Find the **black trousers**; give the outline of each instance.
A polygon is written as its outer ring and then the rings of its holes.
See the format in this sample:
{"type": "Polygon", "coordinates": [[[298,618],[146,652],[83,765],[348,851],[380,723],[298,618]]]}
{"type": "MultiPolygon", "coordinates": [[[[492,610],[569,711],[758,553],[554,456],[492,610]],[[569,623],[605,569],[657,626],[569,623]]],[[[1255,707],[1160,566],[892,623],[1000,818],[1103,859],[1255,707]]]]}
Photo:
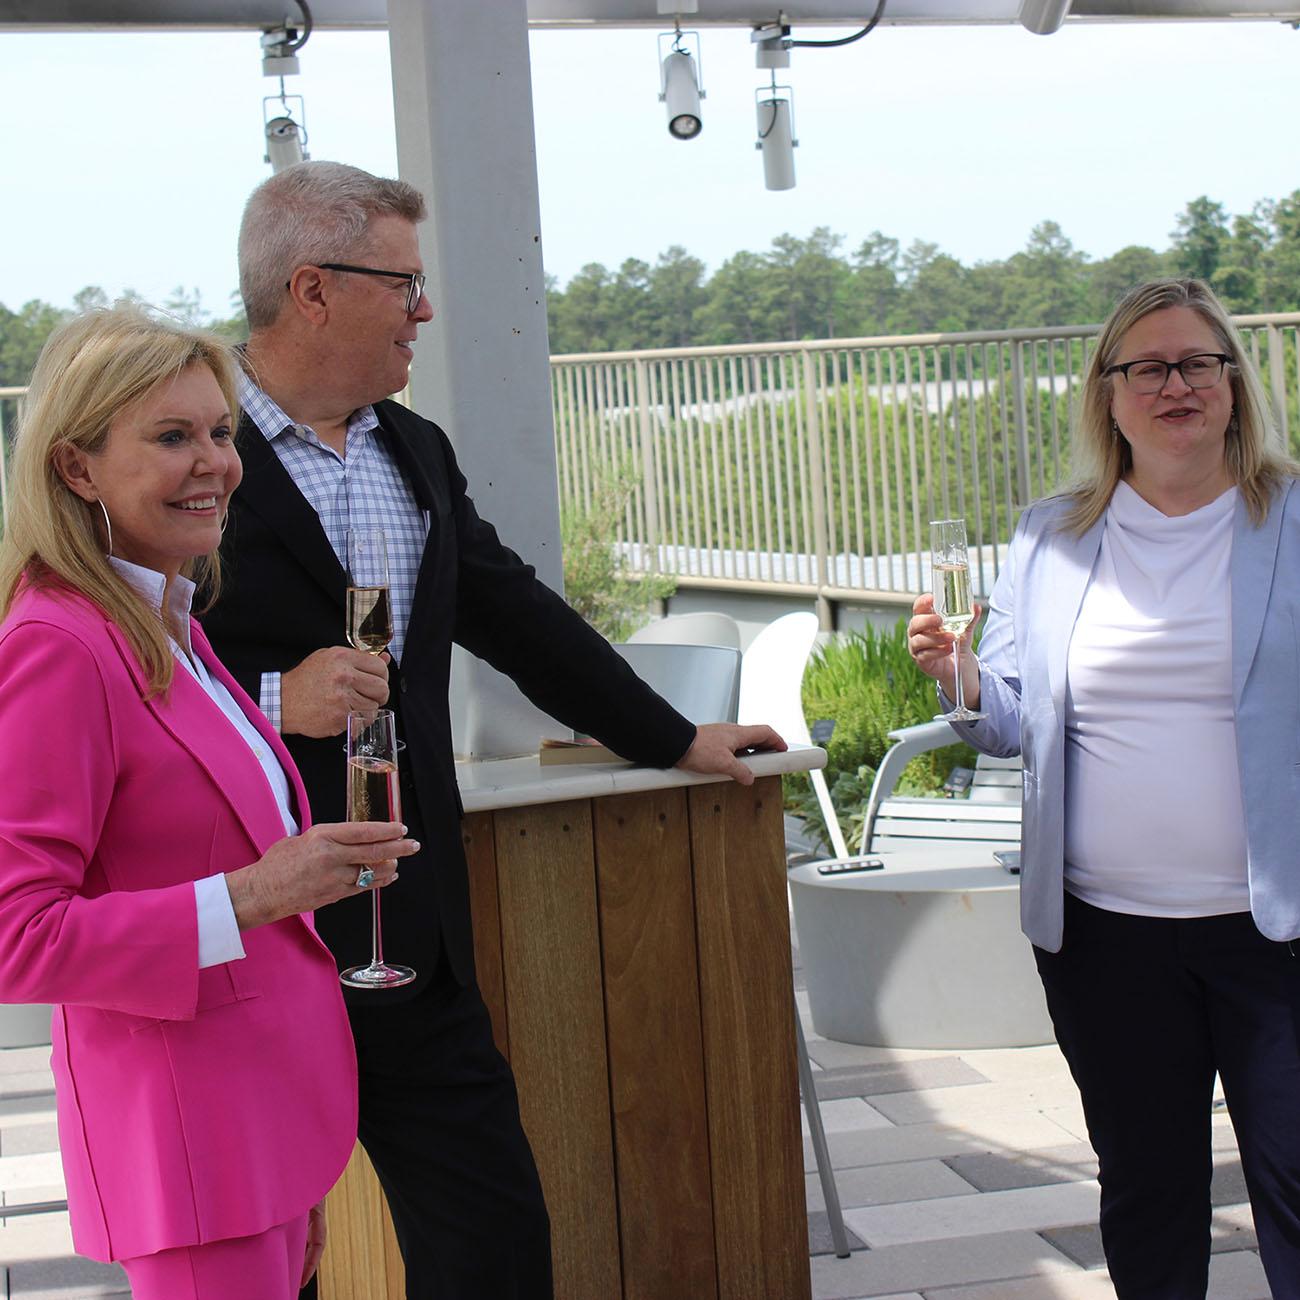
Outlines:
{"type": "MultiPolygon", "coordinates": [[[[374,1003],[349,1009],[357,1049],[360,1090],[359,1137],[373,1163],[388,1201],[405,1266],[408,1300],[552,1300],[550,1226],[533,1157],[520,1124],[516,1091],[510,1069],[492,1042],[490,1021],[476,986],[458,987],[442,957],[433,982],[410,1002],[384,1005],[382,992],[374,993],[374,1003]]],[[[301,1294],[314,1298],[314,1286],[301,1294]]]]}
{"type": "Polygon", "coordinates": [[[1238,1142],[1262,1260],[1275,1300],[1300,1300],[1300,1039],[1296,1025],[1300,962],[1287,943],[1274,943],[1261,936],[1248,913],[1189,919],[1150,918],[1103,911],[1066,894],[1064,944],[1059,954],[1034,949],[1056,1035],[1081,1094],[1090,1138],[1100,1161],[1102,1242],[1118,1300],[1204,1300],[1210,1255],[1211,1105],[1215,1072],[1219,1074],[1238,1142]]]}

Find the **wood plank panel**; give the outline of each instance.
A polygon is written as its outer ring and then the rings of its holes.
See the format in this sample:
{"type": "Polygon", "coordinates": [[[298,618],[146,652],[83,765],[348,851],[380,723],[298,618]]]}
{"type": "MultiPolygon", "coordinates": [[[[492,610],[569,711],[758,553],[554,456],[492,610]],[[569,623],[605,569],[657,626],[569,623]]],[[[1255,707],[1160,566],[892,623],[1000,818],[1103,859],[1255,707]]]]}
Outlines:
{"type": "Polygon", "coordinates": [[[689,821],[684,789],[606,797],[595,801],[595,846],[617,1178],[624,1300],[717,1300],[703,1052],[694,925],[689,821]]]}
{"type": "Polygon", "coordinates": [[[478,985],[491,1020],[495,1045],[505,1058],[509,1060],[509,1036],[501,948],[500,911],[492,812],[468,814],[462,821],[462,835],[468,869],[476,974],[478,985]]]}
{"type": "Polygon", "coordinates": [[[405,1275],[392,1223],[378,1180],[364,1150],[358,1142],[340,1180],[326,1198],[327,1245],[319,1270],[319,1300],[405,1300],[405,1275]]]}
{"type": "Polygon", "coordinates": [[[569,1300],[616,1300],[622,1293],[616,1213],[616,1197],[590,802],[583,801],[499,810],[494,815],[504,979],[512,1064],[519,1088],[521,1116],[535,1155],[551,1218],[556,1295],[569,1300]]]}
{"type": "Polygon", "coordinates": [[[808,1300],[811,1294],[793,1019],[794,1012],[784,860],[780,777],[768,777],[747,788],[731,783],[691,787],[689,798],[717,1250],[719,1300],[808,1300]]]}

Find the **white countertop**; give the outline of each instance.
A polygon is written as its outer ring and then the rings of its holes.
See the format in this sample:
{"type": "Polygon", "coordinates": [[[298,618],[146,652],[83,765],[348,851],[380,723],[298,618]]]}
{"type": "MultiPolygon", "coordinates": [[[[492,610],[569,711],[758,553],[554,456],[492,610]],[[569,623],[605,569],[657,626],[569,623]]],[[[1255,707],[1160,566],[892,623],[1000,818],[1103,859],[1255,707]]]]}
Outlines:
{"type": "MultiPolygon", "coordinates": [[[[585,763],[542,766],[536,755],[512,759],[457,763],[457,781],[466,813],[610,795],[696,785],[730,779],[719,775],[699,775],[675,769],[642,768],[623,763],[585,763]]],[[[759,777],[824,768],[827,753],[820,747],[794,744],[784,753],[763,752],[741,757],[741,761],[759,777]]]]}

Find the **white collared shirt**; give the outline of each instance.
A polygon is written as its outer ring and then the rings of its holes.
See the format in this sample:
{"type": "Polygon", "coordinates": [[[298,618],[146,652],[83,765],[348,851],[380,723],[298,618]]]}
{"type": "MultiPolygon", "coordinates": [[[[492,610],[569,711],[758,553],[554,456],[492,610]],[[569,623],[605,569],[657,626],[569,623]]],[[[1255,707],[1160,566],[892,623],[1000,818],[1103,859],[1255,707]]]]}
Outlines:
{"type": "MultiPolygon", "coordinates": [[[[291,810],[292,795],[287,777],[273,751],[221,681],[213,677],[193,651],[189,631],[194,584],[178,574],[168,591],[165,575],[116,557],[109,557],[114,570],[156,611],[161,614],[163,599],[167,596],[167,608],[181,641],[169,637],[175,657],[221,711],[259,762],[277,805],[287,835],[296,835],[300,829],[291,810]]],[[[200,969],[245,957],[245,953],[224,873],[194,881],[198,917],[200,969]]]]}

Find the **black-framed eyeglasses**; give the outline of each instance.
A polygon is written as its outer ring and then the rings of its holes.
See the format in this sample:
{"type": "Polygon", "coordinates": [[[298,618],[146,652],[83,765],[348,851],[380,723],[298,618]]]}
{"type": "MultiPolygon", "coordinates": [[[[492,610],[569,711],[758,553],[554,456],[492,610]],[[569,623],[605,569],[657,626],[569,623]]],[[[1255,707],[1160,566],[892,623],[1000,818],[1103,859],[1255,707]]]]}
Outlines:
{"type": "Polygon", "coordinates": [[[406,304],[407,314],[413,314],[417,309],[424,292],[427,276],[423,273],[402,272],[340,263],[318,263],[318,268],[343,272],[404,280],[408,285],[406,304]]]}
{"type": "Polygon", "coordinates": [[[1190,388],[1201,389],[1212,387],[1221,379],[1225,366],[1232,363],[1232,357],[1226,354],[1206,353],[1187,357],[1177,362],[1168,362],[1152,358],[1140,359],[1110,366],[1103,371],[1103,376],[1120,373],[1131,390],[1139,394],[1150,395],[1160,392],[1166,386],[1170,373],[1176,371],[1190,388]]]}

